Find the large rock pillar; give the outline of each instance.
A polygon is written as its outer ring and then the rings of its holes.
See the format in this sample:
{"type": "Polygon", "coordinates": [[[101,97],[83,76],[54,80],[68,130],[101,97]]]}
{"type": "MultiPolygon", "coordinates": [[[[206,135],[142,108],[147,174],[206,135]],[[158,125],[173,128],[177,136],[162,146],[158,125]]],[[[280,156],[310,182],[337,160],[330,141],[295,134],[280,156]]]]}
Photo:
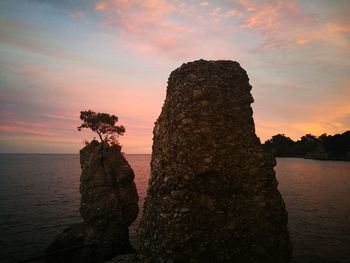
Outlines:
{"type": "Polygon", "coordinates": [[[264,152],[255,131],[251,105],[253,99],[250,93],[251,87],[246,71],[235,61],[208,61],[201,60],[190,63],[186,63],[171,73],[169,78],[166,99],[160,115],[155,125],[151,166],[151,176],[143,213],[139,228],[140,254],[146,262],[163,262],[167,260],[178,262],[288,262],[291,256],[291,245],[287,225],[287,214],[283,200],[278,190],[274,171],[275,159],[264,152]]]}

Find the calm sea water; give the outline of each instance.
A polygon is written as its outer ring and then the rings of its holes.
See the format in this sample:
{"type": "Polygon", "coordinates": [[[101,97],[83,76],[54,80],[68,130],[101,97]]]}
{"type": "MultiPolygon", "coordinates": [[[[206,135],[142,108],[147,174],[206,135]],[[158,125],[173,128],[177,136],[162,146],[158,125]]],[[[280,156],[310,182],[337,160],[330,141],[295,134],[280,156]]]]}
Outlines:
{"type": "MultiPolygon", "coordinates": [[[[50,155],[0,154],[0,262],[15,262],[42,254],[47,245],[53,240],[55,236],[72,223],[76,223],[81,221],[78,210],[80,198],[79,191],[79,184],[80,168],[78,155],[50,155]]],[[[319,161],[289,158],[279,158],[276,169],[279,188],[285,201],[289,215],[289,228],[294,246],[294,262],[350,262],[350,162],[319,161]]],[[[135,172],[141,208],[146,191],[150,169],[150,155],[127,155],[128,160],[135,172]]],[[[131,235],[135,235],[137,222],[131,226],[131,235]]]]}

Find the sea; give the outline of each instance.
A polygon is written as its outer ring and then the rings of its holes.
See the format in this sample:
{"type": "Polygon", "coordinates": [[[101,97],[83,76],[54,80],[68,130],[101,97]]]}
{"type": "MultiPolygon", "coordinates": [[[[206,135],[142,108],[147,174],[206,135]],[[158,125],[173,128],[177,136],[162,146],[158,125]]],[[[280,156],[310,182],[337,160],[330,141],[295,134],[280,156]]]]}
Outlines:
{"type": "MultiPolygon", "coordinates": [[[[79,155],[69,154],[0,154],[0,262],[5,263],[18,262],[42,255],[49,243],[53,241],[56,235],[73,223],[81,222],[79,211],[80,196],[79,191],[79,179],[81,171],[79,161],[79,155]]],[[[322,161],[293,158],[278,158],[275,170],[279,183],[278,187],[284,199],[289,216],[288,226],[294,248],[293,255],[293,262],[320,263],[350,262],[350,162],[322,161]]],[[[150,173],[150,155],[125,155],[135,173],[135,177],[138,193],[140,197],[139,204],[142,210],[150,173]]],[[[130,228],[131,237],[135,238],[138,220],[130,228]]]]}

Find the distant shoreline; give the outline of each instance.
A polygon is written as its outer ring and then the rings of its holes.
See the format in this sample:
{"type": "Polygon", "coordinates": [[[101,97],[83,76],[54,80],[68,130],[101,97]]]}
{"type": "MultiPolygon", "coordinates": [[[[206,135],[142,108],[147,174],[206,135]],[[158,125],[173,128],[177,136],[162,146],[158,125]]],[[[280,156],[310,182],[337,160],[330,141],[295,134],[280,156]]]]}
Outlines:
{"type": "Polygon", "coordinates": [[[309,158],[304,157],[290,156],[275,156],[276,159],[303,159],[307,160],[322,161],[329,161],[350,162],[350,160],[338,159],[325,159],[309,158]]]}
{"type": "Polygon", "coordinates": [[[262,145],[265,151],[270,153],[276,157],[292,157],[317,160],[350,161],[350,131],[343,132],[345,133],[332,135],[323,134],[317,137],[311,134],[307,134],[301,137],[300,140],[295,141],[283,134],[278,134],[273,136],[262,145]]]}

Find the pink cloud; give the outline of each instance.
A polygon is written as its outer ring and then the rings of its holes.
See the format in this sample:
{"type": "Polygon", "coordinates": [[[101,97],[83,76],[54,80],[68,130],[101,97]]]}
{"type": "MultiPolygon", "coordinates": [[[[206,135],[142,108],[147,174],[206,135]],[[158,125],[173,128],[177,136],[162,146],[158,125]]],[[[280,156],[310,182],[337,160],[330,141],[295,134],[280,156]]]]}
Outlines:
{"type": "Polygon", "coordinates": [[[61,115],[53,114],[38,114],[39,117],[43,117],[53,119],[57,119],[67,121],[75,121],[77,120],[76,116],[78,113],[74,114],[61,115]]]}
{"type": "Polygon", "coordinates": [[[73,13],[72,12],[71,17],[75,19],[83,17],[86,15],[85,12],[81,11],[78,11],[73,13]]]}
{"type": "Polygon", "coordinates": [[[96,4],[96,10],[101,12],[105,12],[109,17],[109,23],[114,24],[121,24],[125,28],[131,30],[131,32],[136,32],[141,33],[146,31],[146,27],[160,21],[167,15],[172,12],[174,7],[166,1],[162,0],[105,0],[107,1],[100,2],[96,4]]]}
{"type": "Polygon", "coordinates": [[[168,53],[172,56],[185,53],[185,49],[178,51],[177,48],[183,46],[185,39],[184,35],[188,36],[190,31],[189,26],[183,24],[168,18],[175,12],[175,6],[163,0],[148,0],[144,1],[136,0],[125,1],[119,0],[110,0],[97,3],[96,10],[104,15],[105,22],[109,27],[117,26],[119,36],[128,43],[128,46],[133,48],[136,52],[144,54],[154,54],[160,51],[168,53]]]}
{"type": "Polygon", "coordinates": [[[221,12],[222,10],[220,6],[219,6],[217,7],[216,7],[211,11],[210,15],[216,17],[221,15],[221,12]]]}
{"type": "Polygon", "coordinates": [[[0,131],[3,132],[11,132],[15,131],[15,127],[10,125],[6,125],[0,124],[0,131]]]}
{"type": "Polygon", "coordinates": [[[297,43],[295,35],[299,35],[300,31],[308,27],[312,20],[312,17],[304,13],[298,2],[296,0],[288,1],[265,1],[241,0],[241,3],[244,9],[244,18],[241,25],[242,28],[250,29],[262,34],[265,38],[265,47],[271,47],[282,46],[297,43]]]}
{"type": "Polygon", "coordinates": [[[53,137],[58,137],[62,136],[62,134],[58,132],[51,131],[48,129],[43,127],[43,128],[37,126],[25,125],[13,123],[9,124],[1,125],[1,129],[0,130],[5,133],[12,135],[17,134],[17,135],[22,134],[30,135],[32,136],[53,137]]]}
{"type": "Polygon", "coordinates": [[[45,121],[42,122],[26,120],[11,120],[9,121],[3,121],[2,125],[3,129],[3,131],[13,131],[27,133],[44,134],[48,135],[53,134],[58,134],[57,130],[63,131],[64,130],[75,130],[75,125],[67,123],[63,121],[59,122],[51,122],[45,121]]]}
{"type": "Polygon", "coordinates": [[[47,125],[47,123],[32,122],[22,121],[11,121],[11,124],[18,127],[36,127],[36,128],[40,127],[40,128],[48,126],[47,125]]]}
{"type": "Polygon", "coordinates": [[[182,61],[192,59],[214,57],[219,53],[231,54],[236,50],[229,41],[225,40],[229,26],[224,23],[226,19],[243,15],[233,8],[225,10],[223,6],[218,5],[212,8],[198,8],[202,6],[209,6],[208,2],[202,2],[194,5],[186,2],[179,2],[175,5],[169,1],[161,0],[150,0],[146,1],[136,0],[125,1],[115,0],[106,0],[98,3],[95,7],[96,11],[101,13],[104,24],[111,28],[115,26],[119,41],[124,41],[127,47],[140,54],[160,58],[168,58],[182,61]],[[224,38],[219,41],[221,34],[224,38]]]}
{"type": "Polygon", "coordinates": [[[327,23],[320,26],[316,29],[308,32],[303,32],[300,34],[305,43],[302,44],[311,43],[328,43],[328,44],[346,51],[350,51],[350,42],[348,39],[348,35],[350,32],[350,24],[341,24],[337,22],[335,23],[327,23]]]}
{"type": "Polygon", "coordinates": [[[252,30],[259,33],[265,37],[265,47],[268,48],[297,45],[301,46],[314,43],[325,43],[334,46],[348,48],[349,42],[345,34],[350,32],[350,23],[346,22],[342,16],[335,17],[333,22],[318,21],[316,24],[317,16],[304,10],[297,0],[285,1],[273,0],[269,1],[241,0],[240,2],[243,8],[244,16],[240,27],[252,30]]]}

